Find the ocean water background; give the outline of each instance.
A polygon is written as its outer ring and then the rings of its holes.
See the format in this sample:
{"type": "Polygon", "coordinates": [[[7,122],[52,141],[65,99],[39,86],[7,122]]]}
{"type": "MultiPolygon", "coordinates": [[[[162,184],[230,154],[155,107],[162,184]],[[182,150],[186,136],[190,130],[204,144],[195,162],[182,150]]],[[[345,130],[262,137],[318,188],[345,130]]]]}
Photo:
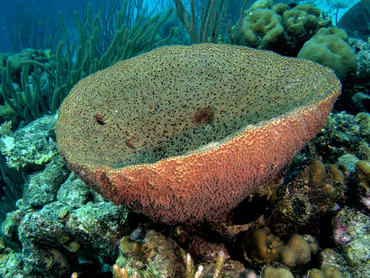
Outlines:
{"type": "MultiPolygon", "coordinates": [[[[73,14],[75,10],[82,16],[86,13],[87,7],[90,3],[92,5],[93,9],[98,10],[106,4],[115,0],[82,0],[78,1],[74,0],[67,0],[61,1],[51,0],[1,0],[0,3],[0,39],[0,53],[15,53],[9,31],[15,32],[17,23],[24,14],[32,12],[35,15],[41,15],[41,17],[35,17],[33,24],[34,24],[34,31],[39,32],[43,32],[47,25],[54,21],[55,26],[61,29],[59,20],[57,15],[59,10],[64,18],[71,21],[70,23],[74,26],[74,21],[73,14]]],[[[308,1],[297,1],[297,3],[315,3],[318,8],[325,11],[335,20],[337,10],[333,8],[338,2],[341,7],[338,12],[338,19],[355,4],[359,2],[359,0],[312,0],[308,1]]],[[[156,5],[158,1],[166,2],[166,5],[171,2],[170,0],[144,0],[143,3],[148,5],[149,9],[150,9],[156,5]]],[[[288,1],[274,1],[275,3],[288,1]]],[[[132,2],[137,0],[128,0],[132,2]]],[[[251,0],[251,3],[256,2],[251,0]]],[[[184,1],[185,3],[191,1],[184,1]]]]}
{"type": "MultiPolygon", "coordinates": [[[[0,34],[1,39],[0,42],[0,53],[9,52],[14,54],[11,38],[9,32],[9,27],[15,31],[16,22],[20,12],[28,12],[32,11],[35,15],[39,11],[50,20],[55,19],[60,26],[57,16],[58,11],[65,15],[72,15],[74,10],[81,11],[87,6],[88,2],[84,1],[64,0],[65,1],[32,0],[1,0],[0,10],[1,8],[0,27],[1,25],[0,34]],[[7,17],[9,19],[10,27],[7,21],[7,17]]],[[[39,29],[37,30],[40,32],[45,28],[44,21],[40,18],[35,18],[36,25],[39,29]]]]}
{"type": "MultiPolygon", "coordinates": [[[[14,53],[16,52],[13,47],[10,32],[15,32],[17,23],[21,20],[22,16],[29,13],[36,15],[41,15],[41,17],[35,17],[33,24],[35,27],[34,31],[42,33],[46,27],[47,29],[52,22],[59,30],[62,34],[62,29],[58,15],[58,11],[60,11],[68,27],[76,27],[74,16],[74,12],[77,11],[81,20],[86,14],[88,5],[91,5],[93,13],[104,7],[104,5],[109,5],[109,3],[116,2],[116,0],[83,0],[79,1],[73,0],[56,1],[42,0],[18,0],[14,1],[10,0],[0,0],[0,39],[0,53],[14,53]]],[[[144,0],[142,4],[147,5],[150,11],[159,0],[144,0]]],[[[139,2],[135,0],[130,0],[127,2],[139,2]]],[[[164,2],[170,2],[170,0],[165,0],[164,2]]]]}

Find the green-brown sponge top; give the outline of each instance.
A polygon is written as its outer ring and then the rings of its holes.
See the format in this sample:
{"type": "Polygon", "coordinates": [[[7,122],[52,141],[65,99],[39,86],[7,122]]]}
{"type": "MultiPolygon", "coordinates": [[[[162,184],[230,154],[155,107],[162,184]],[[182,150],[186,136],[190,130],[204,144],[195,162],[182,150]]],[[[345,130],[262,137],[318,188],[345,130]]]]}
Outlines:
{"type": "Polygon", "coordinates": [[[145,163],[152,163],[162,159],[194,152],[205,145],[230,139],[252,125],[260,125],[273,118],[278,118],[305,106],[309,106],[327,98],[338,88],[338,81],[332,71],[315,63],[304,60],[284,57],[272,52],[255,50],[247,47],[216,44],[199,44],[190,46],[165,46],[125,61],[120,62],[111,67],[93,74],[82,80],[75,86],[60,108],[57,126],[58,148],[71,164],[86,161],[91,165],[103,165],[116,168],[145,163]]]}

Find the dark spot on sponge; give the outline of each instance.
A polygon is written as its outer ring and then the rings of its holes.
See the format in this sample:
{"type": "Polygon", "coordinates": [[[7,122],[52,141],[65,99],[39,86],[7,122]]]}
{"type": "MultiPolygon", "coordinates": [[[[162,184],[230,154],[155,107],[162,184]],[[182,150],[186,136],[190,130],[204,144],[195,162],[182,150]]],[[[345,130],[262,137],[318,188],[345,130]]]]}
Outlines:
{"type": "Polygon", "coordinates": [[[202,126],[211,123],[213,120],[214,110],[210,107],[207,106],[200,109],[193,115],[191,122],[196,125],[198,126],[202,126]]]}
{"type": "Polygon", "coordinates": [[[98,124],[101,125],[105,125],[106,121],[105,119],[105,115],[98,114],[94,114],[96,115],[93,115],[93,117],[98,124]]]}

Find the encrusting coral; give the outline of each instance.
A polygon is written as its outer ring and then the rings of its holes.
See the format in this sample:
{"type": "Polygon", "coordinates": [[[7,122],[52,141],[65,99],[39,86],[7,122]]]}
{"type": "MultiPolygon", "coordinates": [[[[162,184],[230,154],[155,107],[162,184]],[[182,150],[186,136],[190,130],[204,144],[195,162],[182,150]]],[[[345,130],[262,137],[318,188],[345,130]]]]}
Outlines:
{"type": "Polygon", "coordinates": [[[107,69],[89,76],[75,86],[60,108],[56,127],[58,150],[71,169],[88,184],[114,202],[143,213],[158,221],[168,223],[193,222],[224,219],[227,213],[257,188],[273,179],[299,149],[321,129],[341,89],[340,83],[331,70],[306,60],[283,57],[275,53],[239,46],[216,44],[197,44],[190,46],[166,46],[118,63],[107,69]]]}
{"type": "MultiPolygon", "coordinates": [[[[369,232],[370,228],[370,217],[367,210],[364,214],[353,208],[345,207],[340,210],[333,220],[333,228],[332,232],[334,241],[338,248],[338,252],[340,252],[340,256],[333,256],[333,250],[331,254],[325,255],[321,254],[321,257],[327,260],[331,265],[334,260],[334,265],[335,265],[343,270],[345,264],[339,260],[345,261],[350,266],[353,277],[357,278],[368,277],[368,271],[370,268],[370,256],[369,258],[370,248],[369,232]],[[334,257],[338,257],[336,260],[330,259],[334,257]]],[[[327,262],[324,261],[322,265],[327,265],[327,262]]]]}

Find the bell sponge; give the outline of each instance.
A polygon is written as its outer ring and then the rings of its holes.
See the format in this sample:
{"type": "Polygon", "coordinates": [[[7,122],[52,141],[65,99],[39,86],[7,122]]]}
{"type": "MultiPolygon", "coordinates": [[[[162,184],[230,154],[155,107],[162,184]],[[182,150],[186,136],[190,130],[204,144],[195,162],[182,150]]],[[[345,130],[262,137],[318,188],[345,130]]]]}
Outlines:
{"type": "Polygon", "coordinates": [[[158,221],[167,223],[196,222],[207,220],[221,220],[237,205],[259,187],[272,180],[276,175],[292,158],[322,127],[341,89],[340,82],[331,70],[306,60],[284,57],[272,52],[252,49],[248,47],[206,43],[189,46],[165,46],[124,61],[84,78],[72,90],[60,107],[56,129],[58,150],[69,166],[80,178],[96,190],[115,203],[143,213],[158,221]]]}

